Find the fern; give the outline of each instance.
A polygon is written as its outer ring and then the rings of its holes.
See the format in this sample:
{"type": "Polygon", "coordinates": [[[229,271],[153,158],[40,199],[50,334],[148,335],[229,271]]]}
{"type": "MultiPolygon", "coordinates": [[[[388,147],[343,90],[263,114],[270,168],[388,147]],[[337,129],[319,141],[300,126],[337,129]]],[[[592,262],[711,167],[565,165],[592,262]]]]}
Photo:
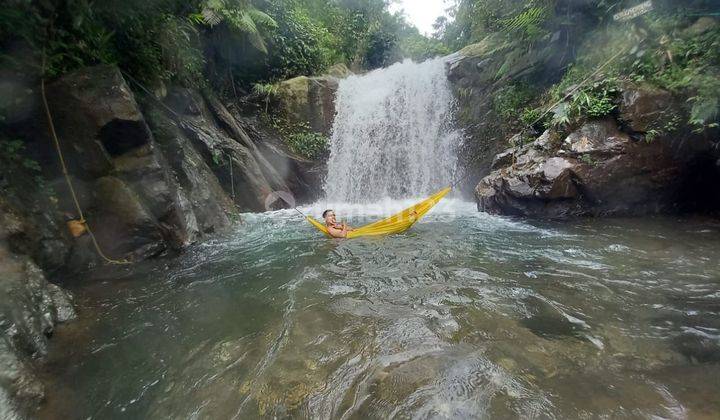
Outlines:
{"type": "Polygon", "coordinates": [[[203,19],[206,24],[212,27],[224,22],[233,30],[245,36],[252,46],[263,53],[267,53],[267,47],[261,29],[277,27],[277,23],[268,15],[254,7],[248,0],[207,0],[203,6],[201,14],[203,19]]]}
{"type": "Polygon", "coordinates": [[[519,33],[526,38],[536,38],[544,34],[542,27],[546,20],[551,17],[551,10],[549,5],[541,5],[537,6],[530,6],[516,16],[501,21],[502,26],[506,32],[512,32],[519,33]]]}
{"type": "Polygon", "coordinates": [[[713,128],[718,126],[717,122],[720,115],[720,99],[717,97],[707,97],[699,96],[691,98],[687,101],[693,103],[689,122],[695,127],[695,131],[700,132],[707,128],[713,128]]]}

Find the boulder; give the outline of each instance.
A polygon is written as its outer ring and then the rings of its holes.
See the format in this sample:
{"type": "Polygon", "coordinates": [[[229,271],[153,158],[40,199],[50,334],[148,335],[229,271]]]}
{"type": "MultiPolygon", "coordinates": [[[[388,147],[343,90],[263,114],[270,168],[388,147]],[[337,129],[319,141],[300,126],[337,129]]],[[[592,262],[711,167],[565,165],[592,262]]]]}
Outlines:
{"type": "Polygon", "coordinates": [[[659,129],[665,125],[667,121],[671,116],[671,112],[675,104],[671,93],[664,90],[648,86],[628,86],[623,90],[622,99],[620,107],[620,117],[628,126],[632,130],[636,132],[646,132],[652,129],[659,129]]]}
{"type": "Polygon", "coordinates": [[[496,170],[505,167],[509,166],[514,162],[515,148],[510,148],[501,153],[496,155],[493,160],[491,165],[491,169],[496,170]]]}
{"type": "Polygon", "coordinates": [[[0,188],[0,225],[5,226],[8,245],[13,252],[28,255],[43,269],[50,273],[55,273],[63,268],[69,255],[71,246],[70,238],[66,231],[64,226],[59,223],[62,217],[56,204],[48,194],[43,192],[33,175],[14,170],[11,179],[13,188],[0,188]]]}
{"type": "MultiPolygon", "coordinates": [[[[104,251],[118,260],[132,254],[134,259],[150,257],[168,248],[178,249],[197,240],[199,233],[194,211],[183,191],[177,183],[161,151],[156,147],[154,138],[132,93],[118,69],[113,66],[101,65],[82,69],[64,76],[48,87],[48,98],[56,127],[66,160],[84,212],[104,251]]],[[[100,261],[89,238],[81,237],[74,241],[73,254],[70,260],[72,268],[81,268],[90,263],[100,261]]],[[[75,217],[74,204],[68,194],[61,194],[61,206],[75,217]]],[[[52,183],[61,191],[67,191],[67,187],[58,172],[52,183]]]]}
{"type": "Polygon", "coordinates": [[[683,31],[683,34],[689,36],[696,36],[701,35],[705,33],[718,27],[719,24],[717,19],[709,16],[702,16],[692,25],[683,31]]]}
{"type": "Polygon", "coordinates": [[[610,154],[620,152],[625,145],[630,141],[630,137],[619,130],[615,121],[611,119],[601,119],[603,120],[590,121],[585,124],[578,130],[572,133],[564,140],[563,145],[571,152],[577,154],[610,154]]]}
{"type": "Polygon", "coordinates": [[[168,95],[168,105],[178,112],[183,133],[187,137],[217,178],[225,191],[241,209],[253,211],[266,211],[265,199],[274,191],[290,191],[284,181],[264,159],[258,159],[259,152],[244,132],[240,136],[239,129],[228,124],[232,121],[224,118],[218,121],[202,96],[192,90],[175,88],[168,95]]]}
{"type": "Polygon", "coordinates": [[[93,67],[87,67],[64,76],[47,87],[47,98],[66,159],[72,173],[81,178],[95,178],[106,175],[113,169],[112,157],[120,155],[134,148],[151,142],[151,135],[134,98],[117,67],[109,65],[101,65],[93,67]]]}
{"type": "MultiPolygon", "coordinates": [[[[184,212],[177,215],[184,224],[195,227],[202,235],[221,231],[230,225],[229,215],[235,213],[235,207],[230,197],[226,194],[212,170],[175,122],[158,108],[154,108],[149,121],[155,138],[172,171],[175,180],[179,186],[178,202],[187,203],[192,209],[192,218],[182,220],[181,216],[190,212],[184,212]]],[[[189,227],[184,230],[190,232],[196,230],[189,227]]]]}
{"type": "Polygon", "coordinates": [[[44,397],[44,388],[36,373],[36,365],[43,360],[47,353],[49,339],[58,323],[69,321],[75,317],[71,295],[59,287],[47,281],[42,271],[26,256],[12,253],[8,245],[8,238],[12,234],[11,229],[17,229],[19,221],[5,215],[0,210],[0,218],[10,224],[0,224],[0,327],[0,409],[0,417],[5,418],[24,418],[40,404],[44,397]]]}
{"type": "Polygon", "coordinates": [[[166,249],[167,245],[163,240],[163,233],[157,220],[144,205],[140,195],[121,179],[113,176],[109,176],[98,179],[94,184],[93,189],[95,196],[95,206],[92,210],[88,222],[103,250],[110,258],[121,259],[130,255],[136,260],[155,256],[166,249]]]}
{"type": "Polygon", "coordinates": [[[335,97],[338,86],[338,79],[332,76],[312,77],[301,76],[279,83],[277,97],[279,110],[292,122],[298,124],[308,124],[313,131],[328,135],[331,131],[335,114],[335,97]]]}
{"type": "Polygon", "coordinates": [[[326,72],[327,75],[335,78],[342,79],[353,75],[353,72],[343,63],[337,63],[329,68],[326,72]]]}
{"type": "Polygon", "coordinates": [[[553,146],[552,141],[552,136],[550,130],[546,130],[542,135],[535,140],[532,144],[536,149],[546,151],[550,151],[553,146]]]}
{"type": "Polygon", "coordinates": [[[515,148],[516,163],[509,167],[494,171],[481,181],[475,191],[479,209],[491,213],[547,218],[592,215],[632,215],[672,211],[676,205],[676,199],[683,185],[686,168],[671,139],[651,143],[633,141],[629,135],[619,130],[616,122],[610,118],[587,122],[569,135],[558,148],[538,150],[533,144],[515,148]]]}

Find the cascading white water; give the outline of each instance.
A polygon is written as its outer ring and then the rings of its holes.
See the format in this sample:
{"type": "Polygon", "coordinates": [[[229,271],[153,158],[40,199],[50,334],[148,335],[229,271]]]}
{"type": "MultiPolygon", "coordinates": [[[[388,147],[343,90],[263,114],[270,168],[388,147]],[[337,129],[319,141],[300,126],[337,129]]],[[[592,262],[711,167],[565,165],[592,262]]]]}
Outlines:
{"type": "Polygon", "coordinates": [[[340,82],[336,102],[337,112],[330,144],[331,155],[328,164],[328,173],[324,189],[329,200],[353,203],[373,202],[383,198],[401,198],[425,196],[449,184],[456,161],[455,147],[461,140],[461,132],[453,127],[452,118],[454,99],[446,76],[444,59],[438,58],[421,63],[415,63],[409,60],[359,76],[352,76],[340,82]]]}

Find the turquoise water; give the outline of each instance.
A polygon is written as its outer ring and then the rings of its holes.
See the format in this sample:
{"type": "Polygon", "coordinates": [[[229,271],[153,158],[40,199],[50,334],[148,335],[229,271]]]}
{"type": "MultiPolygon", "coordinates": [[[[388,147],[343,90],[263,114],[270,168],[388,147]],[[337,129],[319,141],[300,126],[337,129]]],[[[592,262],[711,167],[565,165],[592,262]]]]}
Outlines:
{"type": "MultiPolygon", "coordinates": [[[[321,238],[294,211],[249,215],[229,234],[194,248],[178,258],[148,263],[110,279],[85,279],[73,288],[82,319],[57,330],[48,376],[49,394],[41,418],[514,418],[630,417],[635,418],[718,418],[720,407],[720,223],[698,219],[581,220],[562,223],[541,223],[495,217],[476,212],[473,204],[449,200],[404,235],[344,241],[321,238]]],[[[335,210],[357,224],[389,211],[385,205],[340,207],[335,210]]]]}

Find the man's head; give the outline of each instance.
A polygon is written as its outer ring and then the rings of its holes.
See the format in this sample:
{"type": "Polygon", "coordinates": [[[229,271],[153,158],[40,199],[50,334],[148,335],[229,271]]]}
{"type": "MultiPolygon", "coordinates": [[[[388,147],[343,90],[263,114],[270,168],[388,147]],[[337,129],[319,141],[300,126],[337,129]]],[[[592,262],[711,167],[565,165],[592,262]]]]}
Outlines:
{"type": "Polygon", "coordinates": [[[329,209],[323,212],[322,216],[327,224],[334,224],[335,222],[335,214],[333,210],[329,209]]]}

